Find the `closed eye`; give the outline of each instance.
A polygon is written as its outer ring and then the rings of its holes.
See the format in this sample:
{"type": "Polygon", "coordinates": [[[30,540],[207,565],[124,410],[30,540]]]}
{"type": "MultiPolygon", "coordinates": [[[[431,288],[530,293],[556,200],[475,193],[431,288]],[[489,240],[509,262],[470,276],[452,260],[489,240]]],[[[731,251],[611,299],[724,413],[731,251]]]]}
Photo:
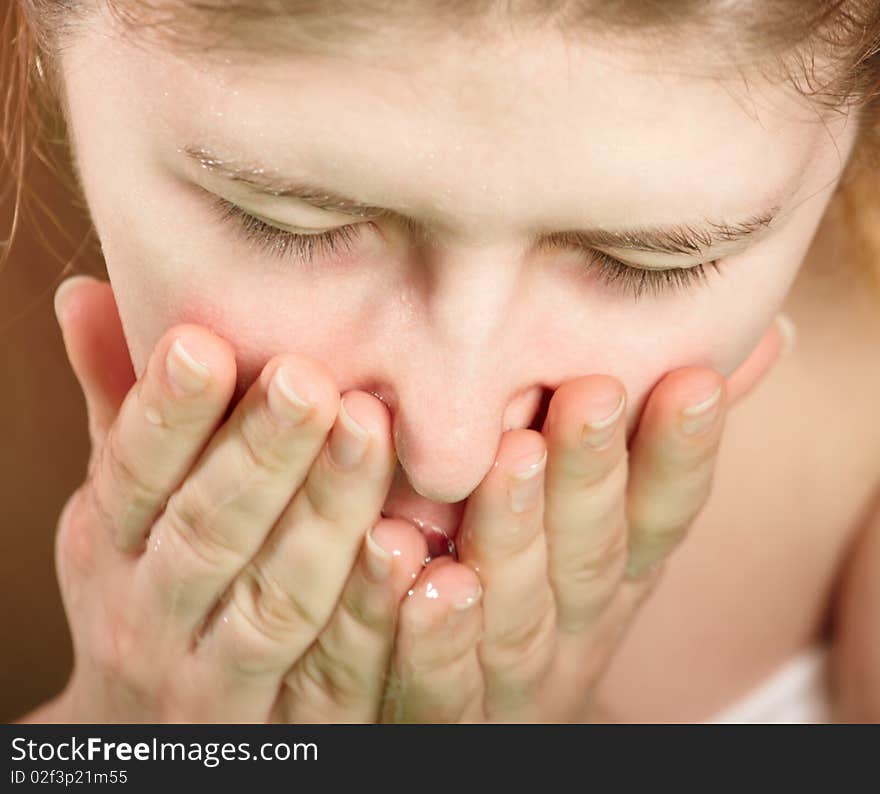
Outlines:
{"type": "MultiPolygon", "coordinates": [[[[212,206],[222,224],[232,224],[237,233],[247,242],[274,257],[285,260],[292,259],[309,265],[321,258],[337,258],[352,252],[363,232],[363,226],[373,226],[371,222],[360,222],[337,227],[316,233],[294,233],[270,224],[248,213],[240,207],[219,196],[214,196],[212,206]]],[[[605,285],[631,294],[637,302],[647,291],[656,296],[684,291],[708,279],[708,267],[719,273],[720,259],[688,267],[656,268],[642,268],[627,264],[604,252],[593,249],[585,253],[589,261],[585,264],[605,285]]]]}

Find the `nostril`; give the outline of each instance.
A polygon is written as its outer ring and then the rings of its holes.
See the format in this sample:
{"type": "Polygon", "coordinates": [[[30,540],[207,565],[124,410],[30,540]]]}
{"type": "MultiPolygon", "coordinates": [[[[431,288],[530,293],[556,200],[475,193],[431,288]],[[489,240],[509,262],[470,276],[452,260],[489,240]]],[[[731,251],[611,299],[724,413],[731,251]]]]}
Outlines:
{"type": "Polygon", "coordinates": [[[542,392],[535,415],[527,428],[541,432],[548,412],[550,402],[553,394],[553,390],[548,388],[542,388],[542,392]]]}
{"type": "Polygon", "coordinates": [[[392,414],[396,411],[397,405],[397,401],[395,392],[387,383],[373,380],[369,380],[358,384],[356,388],[371,394],[382,402],[392,414]]]}

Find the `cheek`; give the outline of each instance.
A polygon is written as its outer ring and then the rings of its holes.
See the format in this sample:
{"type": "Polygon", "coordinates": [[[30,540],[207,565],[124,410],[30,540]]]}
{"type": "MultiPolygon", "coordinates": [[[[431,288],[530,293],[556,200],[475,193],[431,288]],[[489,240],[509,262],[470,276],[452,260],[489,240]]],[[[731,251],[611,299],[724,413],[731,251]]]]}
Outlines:
{"type": "MultiPolygon", "coordinates": [[[[238,368],[237,400],[273,355],[292,349],[323,360],[335,374],[340,390],[369,387],[378,373],[395,387],[419,380],[429,385],[439,357],[456,355],[424,319],[426,306],[408,287],[402,273],[386,269],[379,280],[358,276],[348,280],[313,281],[233,250],[219,233],[197,246],[192,237],[201,216],[196,205],[163,224],[155,204],[147,211],[124,213],[135,221],[123,223],[118,214],[98,213],[95,218],[137,375],[142,373],[155,343],[170,326],[189,321],[212,329],[235,346],[238,368]]],[[[455,369],[456,378],[466,377],[484,397],[497,389],[499,399],[536,383],[553,384],[596,371],[619,377],[628,391],[631,413],[639,411],[651,389],[670,370],[686,366],[709,366],[728,376],[752,351],[784,299],[800,259],[797,242],[784,237],[761,253],[730,263],[723,275],[710,274],[707,285],[679,295],[645,296],[640,302],[590,289],[575,291],[570,282],[543,275],[530,289],[521,289],[508,318],[497,318],[505,344],[486,350],[457,350],[458,357],[470,360],[470,370],[455,369]]],[[[414,387],[404,391],[411,400],[431,399],[414,387]]],[[[180,206],[181,196],[168,193],[169,206],[180,206]]]]}
{"type": "MultiPolygon", "coordinates": [[[[394,302],[386,292],[383,305],[371,301],[369,312],[357,309],[363,294],[353,287],[347,290],[310,289],[292,279],[267,279],[231,270],[227,262],[215,258],[216,274],[175,261],[174,252],[114,234],[120,245],[105,246],[108,267],[137,375],[142,373],[155,343],[169,327],[183,322],[206,326],[230,342],[236,350],[238,373],[236,401],[257,377],[268,358],[291,349],[323,360],[335,374],[341,390],[369,387],[371,377],[379,371],[395,385],[421,377],[429,383],[428,362],[435,361],[444,341],[432,336],[430,328],[393,309],[394,302]]],[[[726,293],[653,304],[647,300],[632,306],[622,303],[620,310],[584,311],[582,300],[566,306],[532,295],[526,308],[539,318],[534,328],[508,347],[479,355],[486,370],[500,365],[512,390],[538,383],[557,384],[584,374],[603,372],[619,378],[628,391],[631,412],[638,412],[651,389],[670,370],[685,366],[709,366],[727,376],[745,359],[764,332],[779,304],[779,289],[743,293],[732,286],[726,293]]],[[[478,381],[480,372],[469,373],[478,381]]]]}

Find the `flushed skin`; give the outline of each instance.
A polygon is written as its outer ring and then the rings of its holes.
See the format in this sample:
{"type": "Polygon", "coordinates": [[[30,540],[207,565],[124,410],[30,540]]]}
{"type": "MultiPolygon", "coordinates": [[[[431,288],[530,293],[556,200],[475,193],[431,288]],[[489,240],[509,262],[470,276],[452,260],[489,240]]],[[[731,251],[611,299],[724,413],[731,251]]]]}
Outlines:
{"type": "Polygon", "coordinates": [[[711,369],[681,368],[667,375],[652,392],[629,450],[622,423],[605,420],[611,403],[619,420],[624,404],[621,384],[611,376],[593,375],[568,381],[554,393],[542,432],[514,429],[504,433],[493,469],[468,499],[457,539],[461,564],[444,555],[421,568],[428,548],[413,524],[399,519],[375,520],[394,467],[387,408],[365,392],[347,392],[342,401],[373,440],[353,456],[336,387],[323,365],[292,353],[274,357],[219,428],[235,381],[234,351],[230,344],[200,326],[178,324],[163,334],[136,384],[110,286],[82,276],[63,283],[55,298],[69,358],[86,396],[93,444],[88,476],[63,509],[56,539],[56,564],[77,655],[74,672],[61,696],[25,718],[29,721],[322,722],[575,721],[607,719],[592,693],[632,614],[657,581],[658,565],[678,544],[708,496],[728,395],[766,369],[779,347],[779,333],[771,333],[727,385],[711,369]],[[279,402],[278,376],[282,371],[301,387],[312,408],[279,402]],[[315,455],[332,420],[333,428],[320,454],[315,455]],[[195,352],[196,362],[180,357],[180,350],[195,352]]]}

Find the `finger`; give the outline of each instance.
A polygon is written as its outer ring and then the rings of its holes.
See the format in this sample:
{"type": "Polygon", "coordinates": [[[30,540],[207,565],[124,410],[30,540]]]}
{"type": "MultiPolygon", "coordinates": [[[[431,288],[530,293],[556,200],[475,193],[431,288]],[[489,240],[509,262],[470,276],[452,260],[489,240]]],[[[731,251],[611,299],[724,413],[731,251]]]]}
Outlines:
{"type": "Polygon", "coordinates": [[[729,406],[737,402],[749,393],[771,370],[781,355],[785,355],[793,348],[796,338],[795,326],[787,315],[780,313],[775,317],[774,321],[746,360],[728,377],[727,390],[727,401],[729,406]]]}
{"type": "Polygon", "coordinates": [[[724,378],[710,369],[688,367],[669,372],[653,390],[642,415],[636,435],[630,447],[630,474],[627,490],[627,514],[629,525],[629,555],[627,577],[635,579],[656,568],[681,540],[709,496],[722,429],[726,403],[724,378]]]}
{"type": "Polygon", "coordinates": [[[400,609],[398,631],[392,661],[392,671],[387,693],[383,721],[399,723],[432,723],[477,722],[483,720],[483,684],[477,650],[481,630],[480,583],[475,573],[468,567],[455,562],[449,557],[440,557],[433,560],[426,566],[400,609]]]}
{"type": "Polygon", "coordinates": [[[165,511],[155,525],[135,583],[142,602],[151,604],[168,619],[166,641],[189,640],[241,569],[253,558],[305,479],[322,448],[339,409],[339,395],[331,373],[321,364],[298,354],[283,354],[270,359],[222,427],[216,432],[184,482],[169,499],[165,511]]]}
{"type": "Polygon", "coordinates": [[[425,538],[413,524],[400,519],[381,519],[366,536],[355,569],[344,590],[339,605],[330,622],[308,652],[286,676],[281,709],[282,721],[291,724],[323,722],[338,723],[348,722],[375,723],[379,717],[396,626],[399,605],[421,571],[428,552],[425,538]]]}
{"type": "Polygon", "coordinates": [[[129,553],[141,549],[152,522],[167,500],[183,479],[221,419],[234,388],[235,362],[232,347],[224,340],[198,325],[180,325],[167,332],[154,349],[144,375],[128,393],[97,457],[92,482],[95,506],[117,547],[129,553]]]}
{"type": "Polygon", "coordinates": [[[510,430],[503,435],[494,466],[468,500],[457,539],[461,562],[477,571],[482,587],[483,634],[478,653],[484,676],[486,716],[495,721],[532,721],[537,718],[536,686],[542,681],[553,658],[556,627],[554,600],[547,573],[547,551],[544,530],[544,475],[547,453],[543,435],[533,430],[510,430]]]}
{"type": "Polygon", "coordinates": [[[66,279],[56,290],[54,304],[69,361],[82,389],[88,413],[89,429],[93,450],[99,449],[126,395],[136,380],[113,293],[109,284],[85,275],[79,275],[66,279]]]}
{"type": "Polygon", "coordinates": [[[550,577],[556,598],[558,627],[563,632],[581,632],[592,624],[612,598],[623,576],[627,554],[627,533],[625,511],[625,497],[628,471],[624,416],[626,401],[623,386],[616,378],[603,375],[591,375],[564,383],[552,396],[544,428],[549,451],[546,492],[545,524],[548,540],[550,577]]]}
{"type": "Polygon", "coordinates": [[[352,391],[343,396],[332,432],[303,484],[253,560],[241,572],[230,587],[228,599],[214,615],[197,652],[205,659],[216,659],[225,679],[223,685],[232,708],[248,708],[250,687],[269,684],[276,689],[286,671],[299,659],[328,623],[348,579],[367,530],[376,523],[389,488],[395,462],[387,407],[379,400],[366,392],[352,391]]]}

